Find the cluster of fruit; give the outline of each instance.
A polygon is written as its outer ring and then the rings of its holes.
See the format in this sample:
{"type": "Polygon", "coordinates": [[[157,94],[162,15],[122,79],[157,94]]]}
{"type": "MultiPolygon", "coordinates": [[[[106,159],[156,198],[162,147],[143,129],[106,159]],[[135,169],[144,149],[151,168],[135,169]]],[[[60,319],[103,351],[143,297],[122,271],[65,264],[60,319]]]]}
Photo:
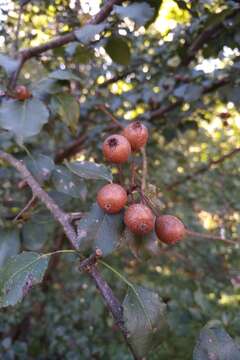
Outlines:
{"type": "MultiPolygon", "coordinates": [[[[184,224],[179,219],[174,216],[166,215],[155,216],[151,209],[144,202],[138,202],[130,205],[125,212],[124,217],[124,223],[131,232],[137,235],[145,235],[151,232],[155,228],[156,233],[160,241],[169,244],[174,244],[184,238],[186,231],[184,224]]],[[[132,152],[135,152],[141,149],[147,143],[148,137],[148,130],[145,125],[138,121],[134,121],[123,130],[122,134],[115,134],[108,137],[103,144],[103,153],[106,160],[115,164],[122,164],[127,162],[132,152]]],[[[107,214],[114,214],[120,212],[127,204],[128,198],[128,194],[124,187],[116,183],[112,183],[102,187],[97,194],[97,203],[107,214]]]]}

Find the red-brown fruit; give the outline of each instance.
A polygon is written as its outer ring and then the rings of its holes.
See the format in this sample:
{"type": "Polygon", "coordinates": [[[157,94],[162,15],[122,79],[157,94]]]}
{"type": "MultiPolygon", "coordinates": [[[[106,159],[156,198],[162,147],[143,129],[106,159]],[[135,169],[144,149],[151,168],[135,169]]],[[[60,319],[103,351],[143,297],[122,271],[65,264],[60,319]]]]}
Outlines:
{"type": "Polygon", "coordinates": [[[126,211],[124,217],[124,222],[127,227],[134,233],[138,235],[144,235],[152,231],[154,227],[154,216],[152,212],[146,205],[142,204],[132,204],[126,211]]]}
{"type": "Polygon", "coordinates": [[[110,214],[117,213],[126,205],[127,201],[127,194],[124,188],[121,186],[117,184],[109,184],[104,186],[103,186],[99,191],[97,195],[97,202],[100,207],[106,212],[110,214]]]}
{"type": "Polygon", "coordinates": [[[174,244],[182,240],[186,234],[186,230],[184,225],[181,220],[180,221],[177,217],[170,215],[161,215],[156,218],[155,228],[157,236],[158,236],[159,240],[167,244],[174,244]]]}
{"type": "Polygon", "coordinates": [[[25,100],[31,97],[31,94],[27,88],[23,85],[18,85],[17,87],[16,85],[15,92],[15,98],[19,100],[25,100]]]}
{"type": "Polygon", "coordinates": [[[103,153],[106,159],[110,162],[119,164],[127,161],[131,153],[131,147],[129,142],[124,136],[116,134],[110,136],[104,141],[103,146],[103,153]]]}
{"type": "Polygon", "coordinates": [[[134,121],[134,122],[130,124],[123,130],[123,134],[128,140],[130,144],[133,151],[136,151],[143,147],[147,142],[148,138],[148,130],[146,126],[139,121],[134,121]]]}

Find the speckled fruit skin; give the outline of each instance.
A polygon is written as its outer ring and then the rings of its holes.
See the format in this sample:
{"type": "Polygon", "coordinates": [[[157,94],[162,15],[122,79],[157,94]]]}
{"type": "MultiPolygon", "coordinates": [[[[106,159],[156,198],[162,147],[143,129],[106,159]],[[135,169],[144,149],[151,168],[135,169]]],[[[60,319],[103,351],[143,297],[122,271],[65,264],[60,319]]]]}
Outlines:
{"type": "Polygon", "coordinates": [[[127,194],[124,188],[121,186],[117,184],[109,184],[104,186],[99,190],[99,191],[97,195],[97,202],[100,207],[107,213],[112,214],[117,213],[126,205],[127,201],[127,194]]]}
{"type": "Polygon", "coordinates": [[[132,204],[126,211],[124,217],[124,222],[127,227],[134,233],[138,235],[144,235],[152,231],[154,227],[154,216],[152,212],[146,205],[142,204],[132,204]]]}
{"type": "Polygon", "coordinates": [[[183,239],[186,234],[186,230],[184,224],[177,217],[170,215],[161,215],[163,216],[158,216],[156,219],[155,227],[156,233],[160,241],[161,241],[167,244],[175,244],[183,239]]]}
{"type": "Polygon", "coordinates": [[[25,100],[31,97],[31,94],[27,88],[23,85],[18,85],[17,87],[16,85],[15,92],[15,98],[19,100],[25,100]]]}
{"type": "Polygon", "coordinates": [[[127,162],[128,159],[131,153],[131,147],[129,142],[124,136],[116,134],[110,136],[104,141],[103,146],[103,153],[107,161],[119,164],[127,162]]]}
{"type": "Polygon", "coordinates": [[[139,121],[134,121],[134,122],[128,125],[123,131],[123,136],[125,136],[128,140],[130,144],[133,151],[137,151],[143,147],[147,142],[149,134],[148,135],[148,130],[144,124],[143,124],[139,121]]]}

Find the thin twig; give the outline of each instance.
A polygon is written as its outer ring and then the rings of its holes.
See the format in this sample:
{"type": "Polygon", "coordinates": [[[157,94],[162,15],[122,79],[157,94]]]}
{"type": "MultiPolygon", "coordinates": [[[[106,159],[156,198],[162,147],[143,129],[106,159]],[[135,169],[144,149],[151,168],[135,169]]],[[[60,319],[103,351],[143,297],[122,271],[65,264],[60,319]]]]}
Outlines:
{"type": "Polygon", "coordinates": [[[1,158],[16,168],[21,175],[26,181],[32,191],[33,195],[41,200],[52,214],[57,221],[60,222],[68,238],[71,242],[74,248],[78,248],[78,244],[76,234],[74,229],[69,222],[69,218],[67,214],[61,210],[51,197],[45,192],[31,174],[23,162],[16,159],[11,155],[5,152],[0,150],[0,158],[1,158]]]}
{"type": "Polygon", "coordinates": [[[109,109],[108,111],[105,105],[98,105],[98,109],[99,109],[107,115],[111,120],[111,121],[115,122],[113,123],[117,125],[116,126],[122,129],[124,129],[124,126],[111,114],[113,113],[110,113],[109,109]]]}
{"type": "Polygon", "coordinates": [[[131,178],[130,176],[131,181],[130,179],[130,184],[131,188],[134,188],[136,184],[136,168],[135,164],[134,159],[132,159],[130,165],[130,170],[131,178]]]}
{"type": "MultiPolygon", "coordinates": [[[[55,219],[61,224],[68,239],[74,248],[78,250],[78,241],[76,232],[70,221],[70,217],[63,211],[59,207],[55,202],[41,187],[23,163],[4,151],[0,150],[0,158],[16,168],[21,175],[27,182],[32,191],[33,195],[40,199],[50,211],[55,219]]],[[[140,360],[138,356],[135,353],[128,339],[128,333],[124,325],[123,310],[122,306],[113,293],[107,282],[103,278],[95,266],[96,260],[102,255],[101,250],[97,249],[94,255],[87,259],[83,260],[82,267],[94,281],[109,310],[112,314],[115,321],[123,335],[132,355],[135,360],[140,360]]]]}
{"type": "MultiPolygon", "coordinates": [[[[64,35],[59,36],[43,44],[33,47],[28,48],[21,51],[18,55],[19,64],[17,69],[13,75],[9,82],[8,87],[10,89],[14,88],[22,68],[26,61],[33,57],[37,56],[49,50],[51,50],[67,44],[74,41],[78,41],[75,34],[75,30],[64,35]]],[[[104,21],[112,11],[114,5],[120,4],[125,0],[109,0],[101,9],[87,24],[98,24],[104,21]]]]}
{"type": "MultiPolygon", "coordinates": [[[[169,104],[163,107],[161,107],[150,112],[149,117],[150,120],[158,119],[160,118],[169,112],[170,112],[183,104],[185,102],[182,100],[177,100],[176,102],[172,103],[169,104]]],[[[225,85],[229,84],[230,80],[230,78],[224,78],[215,82],[209,86],[206,86],[203,90],[203,95],[207,94],[216,90],[221,87],[225,86],[225,85]]]]}
{"type": "Polygon", "coordinates": [[[141,193],[140,191],[141,197],[143,201],[152,211],[156,217],[159,216],[159,212],[155,207],[151,200],[141,191],[141,193]]]}
{"type": "Polygon", "coordinates": [[[234,245],[239,245],[238,240],[234,241],[235,240],[226,239],[219,236],[209,234],[205,234],[196,232],[189,230],[187,230],[187,235],[200,238],[207,239],[218,240],[223,242],[227,244],[234,245]]]}
{"type": "Polygon", "coordinates": [[[65,148],[58,151],[55,157],[55,163],[61,163],[64,159],[68,159],[73,156],[75,155],[83,149],[84,144],[85,144],[87,139],[87,135],[85,133],[81,135],[78,138],[65,148]]]}
{"type": "MultiPolygon", "coordinates": [[[[87,140],[87,136],[84,131],[84,134],[80,135],[79,136],[79,137],[70,144],[63,149],[62,149],[57,152],[55,156],[54,161],[56,164],[61,163],[66,159],[68,159],[72,157],[78,153],[82,150],[87,140]]],[[[25,180],[21,180],[18,184],[18,188],[21,189],[22,189],[27,186],[27,184],[25,180]]]]}
{"type": "Polygon", "coordinates": [[[237,154],[240,152],[240,147],[239,147],[232,150],[226,154],[220,157],[216,160],[210,160],[208,164],[202,167],[201,167],[191,174],[189,174],[174,182],[166,187],[167,190],[170,191],[174,188],[188,181],[201,174],[210,170],[215,165],[217,165],[223,163],[224,161],[237,154]]]}
{"type": "Polygon", "coordinates": [[[34,195],[33,195],[26,205],[24,207],[16,216],[13,220],[13,222],[15,222],[20,218],[21,218],[23,214],[29,210],[35,203],[37,199],[38,198],[34,195]]]}
{"type": "Polygon", "coordinates": [[[118,170],[119,182],[121,186],[124,186],[124,183],[123,170],[122,164],[118,164],[117,166],[118,170]]]}
{"type": "Polygon", "coordinates": [[[146,187],[147,178],[148,172],[148,168],[147,159],[146,148],[145,146],[141,149],[142,157],[142,172],[141,187],[142,191],[144,191],[146,187]]]}
{"type": "MultiPolygon", "coordinates": [[[[195,56],[198,50],[202,48],[204,44],[208,42],[210,38],[214,38],[218,32],[224,25],[223,26],[223,21],[222,21],[212,25],[208,26],[202,31],[200,33],[192,42],[190,47],[189,47],[187,56],[184,62],[184,65],[187,65],[195,56]]],[[[237,8],[233,8],[231,12],[226,18],[227,19],[231,18],[235,16],[239,13],[240,8],[238,6],[237,8]]]]}
{"type": "Polygon", "coordinates": [[[107,283],[103,278],[99,276],[99,272],[97,270],[95,266],[92,266],[91,272],[89,273],[90,275],[94,280],[98,289],[105,301],[106,305],[108,309],[112,314],[116,324],[121,331],[130,350],[134,359],[135,360],[141,360],[141,358],[137,356],[130,342],[129,343],[129,338],[128,333],[125,328],[123,318],[124,320],[123,313],[123,306],[115,296],[107,283]]]}
{"type": "Polygon", "coordinates": [[[15,36],[14,48],[15,52],[17,52],[19,47],[19,35],[21,24],[22,15],[23,11],[23,7],[24,6],[20,5],[18,15],[16,31],[15,36]]]}

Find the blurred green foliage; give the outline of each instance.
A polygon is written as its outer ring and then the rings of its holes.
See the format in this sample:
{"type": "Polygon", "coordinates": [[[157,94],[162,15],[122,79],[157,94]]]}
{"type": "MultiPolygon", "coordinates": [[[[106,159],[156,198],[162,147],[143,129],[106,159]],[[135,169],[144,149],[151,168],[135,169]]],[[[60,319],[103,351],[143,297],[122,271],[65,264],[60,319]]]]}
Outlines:
{"type": "MultiPolygon", "coordinates": [[[[29,115],[25,130],[28,135],[32,115],[34,132],[24,138],[24,142],[32,158],[26,153],[21,141],[16,145],[15,135],[20,135],[18,129],[9,134],[3,120],[5,96],[1,96],[0,117],[0,147],[27,162],[29,168],[62,208],[69,212],[88,211],[103,181],[80,181],[65,167],[66,178],[76,185],[70,192],[60,186],[52,160],[62,163],[62,151],[78,139],[82,139],[67,158],[103,163],[101,145],[106,135],[115,130],[108,118],[97,106],[107,104],[111,112],[124,124],[136,118],[143,120],[150,129],[151,136],[147,149],[149,190],[162,212],[179,216],[191,230],[213,234],[236,240],[236,246],[230,246],[220,241],[191,237],[175,247],[165,248],[157,257],[146,245],[140,250],[122,248],[107,257],[106,261],[126,276],[133,283],[154,289],[167,305],[169,329],[159,347],[148,356],[149,360],[165,359],[190,360],[200,331],[210,320],[218,320],[235,340],[239,342],[240,326],[239,307],[240,297],[239,258],[240,162],[240,152],[218,162],[226,154],[240,147],[239,84],[240,11],[238,1],[180,1],[149,1],[154,8],[148,21],[143,16],[138,17],[135,24],[129,20],[119,20],[119,9],[110,17],[107,27],[96,40],[85,43],[75,42],[48,52],[25,63],[18,82],[29,87],[34,97],[48,109],[50,116],[42,130],[33,110],[29,115]],[[184,178],[202,167],[207,167],[205,171],[189,179],[184,178]]],[[[126,360],[131,358],[100,297],[86,275],[80,274],[70,257],[61,256],[50,268],[44,283],[31,291],[21,304],[0,311],[0,357],[5,360],[18,358],[25,359],[101,359],[126,360]]],[[[90,10],[97,11],[99,2],[52,0],[28,2],[24,5],[18,44],[15,40],[20,1],[2,1],[0,9],[0,50],[12,58],[0,57],[0,91],[6,91],[9,75],[17,65],[14,59],[17,47],[24,48],[37,45],[84,25],[90,17],[90,10]]],[[[29,188],[17,189],[21,177],[12,169],[4,165],[0,167],[0,265],[8,259],[10,245],[13,253],[19,250],[30,250],[44,253],[69,246],[43,205],[38,203],[17,222],[13,223],[14,218],[32,196],[29,188]],[[6,246],[8,233],[12,234],[12,242],[6,246]]],[[[104,276],[122,301],[127,287],[103,267],[104,276]]],[[[136,155],[135,161],[141,166],[141,155],[136,155]]],[[[127,165],[123,170],[127,178],[129,169],[127,165]]]]}

